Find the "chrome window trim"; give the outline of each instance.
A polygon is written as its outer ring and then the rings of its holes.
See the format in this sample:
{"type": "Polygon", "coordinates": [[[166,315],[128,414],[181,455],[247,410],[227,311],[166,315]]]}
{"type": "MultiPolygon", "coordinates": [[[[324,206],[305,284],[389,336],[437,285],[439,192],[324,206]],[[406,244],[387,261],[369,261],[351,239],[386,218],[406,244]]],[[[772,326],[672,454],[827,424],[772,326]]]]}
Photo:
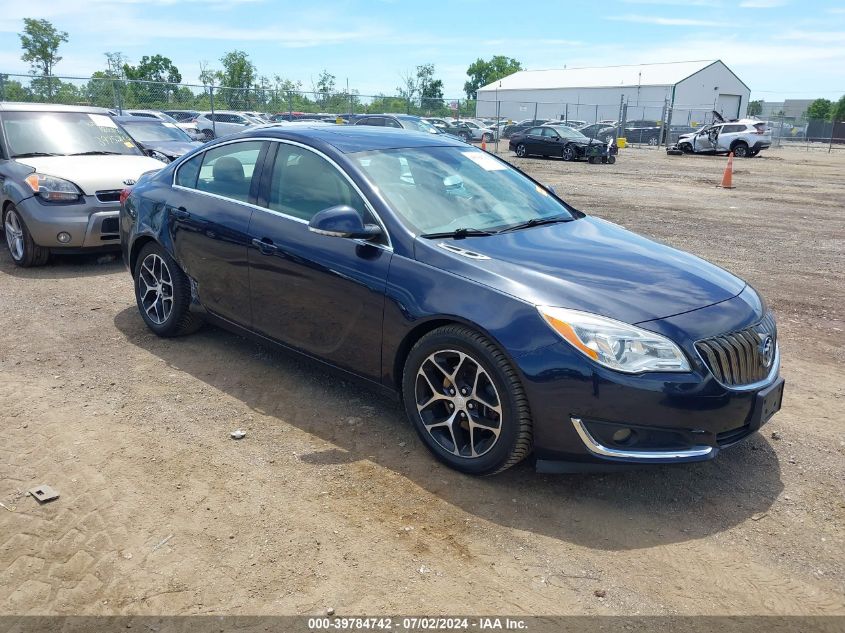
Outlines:
{"type": "MultiPolygon", "coordinates": [[[[195,155],[203,154],[218,147],[236,143],[262,141],[292,145],[312,152],[323,158],[336,169],[353,188],[362,199],[367,209],[376,220],[387,240],[387,244],[382,244],[360,239],[352,240],[358,243],[380,248],[393,252],[392,240],[384,223],[367,197],[343,169],[330,157],[319,150],[305,144],[292,140],[267,137],[251,137],[234,139],[217,144],[195,155]]],[[[265,207],[203,191],[193,188],[184,187],[175,183],[179,171],[191,158],[179,164],[174,170],[171,187],[185,191],[194,192],[242,205],[307,225],[308,221],[265,207]]]]}
{"type": "Polygon", "coordinates": [[[682,450],[660,451],[640,451],[616,449],[605,447],[593,438],[580,418],[572,417],[570,419],[576,431],[587,448],[592,453],[599,456],[631,460],[646,461],[661,459],[675,459],[694,458],[707,456],[714,450],[712,446],[700,446],[682,450]]]}

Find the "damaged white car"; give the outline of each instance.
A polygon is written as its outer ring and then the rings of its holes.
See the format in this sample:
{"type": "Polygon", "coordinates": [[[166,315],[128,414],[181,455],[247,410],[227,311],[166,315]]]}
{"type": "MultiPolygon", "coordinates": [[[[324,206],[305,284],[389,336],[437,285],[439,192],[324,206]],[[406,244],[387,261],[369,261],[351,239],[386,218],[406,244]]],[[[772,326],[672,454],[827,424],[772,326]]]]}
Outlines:
{"type": "Polygon", "coordinates": [[[770,147],[772,139],[771,131],[763,121],[744,119],[736,121],[720,122],[704,127],[700,130],[680,136],[677,142],[677,147],[681,152],[688,153],[726,154],[732,151],[735,157],[754,157],[762,150],[770,147]]]}

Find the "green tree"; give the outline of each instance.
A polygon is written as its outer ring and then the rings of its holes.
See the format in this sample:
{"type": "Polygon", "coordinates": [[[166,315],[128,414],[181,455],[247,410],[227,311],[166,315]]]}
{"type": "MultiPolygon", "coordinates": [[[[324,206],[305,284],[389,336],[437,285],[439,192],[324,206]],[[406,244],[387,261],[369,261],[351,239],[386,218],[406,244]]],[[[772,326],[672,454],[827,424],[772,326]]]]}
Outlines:
{"type": "Polygon", "coordinates": [[[493,57],[488,61],[479,58],[467,68],[467,74],[471,79],[464,84],[464,90],[468,99],[477,99],[476,93],[478,89],[506,76],[514,73],[522,69],[522,65],[518,60],[504,56],[498,55],[493,57]]]}
{"type": "Polygon", "coordinates": [[[762,100],[753,100],[748,103],[747,112],[747,116],[758,116],[762,114],[762,100]]]}
{"type": "Polygon", "coordinates": [[[7,74],[0,74],[0,101],[19,101],[23,102],[30,101],[32,97],[31,91],[23,86],[19,80],[10,80],[7,74]]]}
{"type": "Polygon", "coordinates": [[[832,101],[824,98],[820,98],[813,101],[809,106],[806,112],[807,119],[812,119],[827,120],[832,113],[833,105],[832,101]]]}
{"type": "Polygon", "coordinates": [[[139,83],[129,83],[127,91],[129,95],[128,99],[140,106],[149,107],[170,103],[178,87],[176,84],[181,83],[182,77],[177,68],[169,58],[157,54],[152,56],[143,56],[136,67],[127,63],[123,64],[123,73],[127,79],[139,83]]]}
{"type": "Polygon", "coordinates": [[[422,110],[427,111],[439,110],[443,108],[443,81],[434,77],[435,69],[434,64],[426,64],[417,67],[417,81],[420,97],[420,105],[422,110]]]}
{"type": "Polygon", "coordinates": [[[24,30],[19,35],[23,52],[21,59],[30,64],[30,74],[47,78],[40,81],[33,80],[32,90],[39,96],[51,99],[58,85],[50,76],[52,75],[56,64],[63,58],[57,54],[60,44],[69,40],[67,32],[57,30],[49,21],[42,19],[24,18],[24,30]]]}
{"type": "Polygon", "coordinates": [[[250,91],[255,79],[256,70],[247,53],[239,50],[235,50],[227,53],[219,60],[224,68],[216,73],[216,77],[222,88],[214,94],[220,93],[230,109],[248,109],[250,105],[250,91]]]}
{"type": "Polygon", "coordinates": [[[841,122],[845,121],[845,94],[832,106],[830,117],[832,121],[837,122],[841,122]]]}

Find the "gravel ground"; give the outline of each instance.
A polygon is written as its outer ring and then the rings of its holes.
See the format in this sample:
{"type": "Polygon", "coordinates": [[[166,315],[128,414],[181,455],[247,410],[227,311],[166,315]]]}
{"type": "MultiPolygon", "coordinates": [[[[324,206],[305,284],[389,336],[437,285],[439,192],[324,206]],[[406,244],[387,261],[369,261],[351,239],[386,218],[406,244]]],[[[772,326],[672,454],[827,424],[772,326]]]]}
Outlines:
{"type": "Polygon", "coordinates": [[[331,607],[339,614],[845,614],[845,154],[783,150],[736,162],[734,191],[717,189],[725,159],[699,156],[669,157],[659,150],[627,149],[614,166],[532,159],[511,159],[581,209],[705,257],[745,277],[766,296],[779,319],[787,390],[783,410],[758,434],[707,463],[603,475],[543,476],[525,464],[494,478],[472,480],[442,467],[429,457],[394,401],[296,358],[210,327],[182,340],[159,340],[145,328],[135,309],[130,278],[118,261],[64,257],[39,270],[20,270],[0,254],[0,429],[0,609],[5,614],[323,614],[331,607]],[[24,491],[48,483],[62,496],[41,507],[24,491]],[[242,441],[228,438],[238,426],[248,433],[242,441]]]}

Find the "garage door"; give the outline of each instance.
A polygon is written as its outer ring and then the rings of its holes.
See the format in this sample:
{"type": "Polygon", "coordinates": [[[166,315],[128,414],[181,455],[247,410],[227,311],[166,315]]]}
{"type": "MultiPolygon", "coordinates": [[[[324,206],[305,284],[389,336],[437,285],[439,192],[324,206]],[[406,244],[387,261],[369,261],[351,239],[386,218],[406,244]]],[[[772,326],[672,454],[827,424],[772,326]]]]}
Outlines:
{"type": "Polygon", "coordinates": [[[726,119],[731,119],[738,118],[741,101],[741,95],[719,94],[718,98],[717,109],[722,116],[726,119]]]}

